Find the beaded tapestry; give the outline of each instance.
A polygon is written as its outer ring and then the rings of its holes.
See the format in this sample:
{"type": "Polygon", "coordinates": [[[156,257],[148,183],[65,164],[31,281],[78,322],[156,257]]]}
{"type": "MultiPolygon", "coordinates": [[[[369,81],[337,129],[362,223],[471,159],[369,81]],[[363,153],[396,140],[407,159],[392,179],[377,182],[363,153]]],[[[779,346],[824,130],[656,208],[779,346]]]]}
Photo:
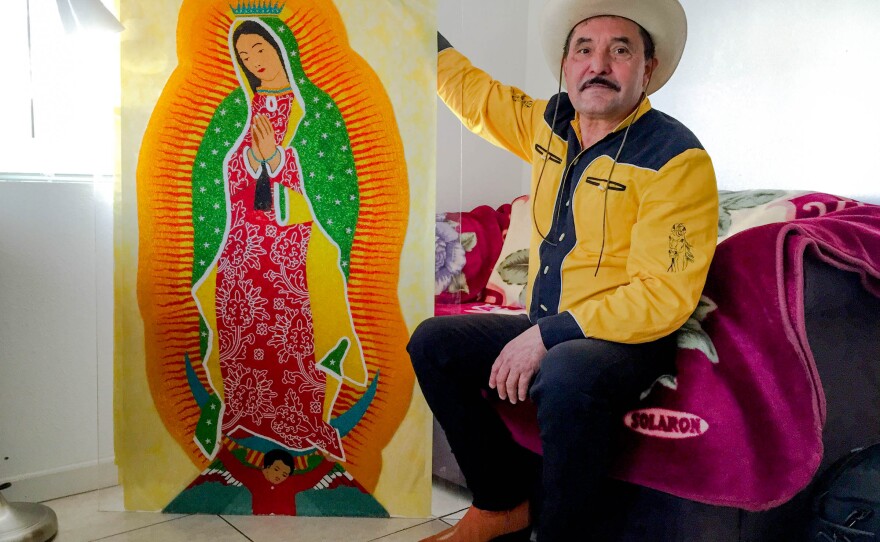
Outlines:
{"type": "MultiPolygon", "coordinates": [[[[128,507],[179,513],[382,516],[426,514],[429,488],[426,438],[429,420],[420,401],[413,401],[414,379],[405,350],[409,332],[398,296],[403,245],[408,227],[427,220],[410,212],[410,171],[395,105],[381,77],[348,41],[353,10],[402,12],[395,17],[412,23],[409,37],[380,32],[373,47],[381,49],[411,38],[426,67],[420,77],[429,82],[433,68],[428,2],[408,7],[323,0],[256,1],[192,0],[180,6],[176,35],[177,65],[154,104],[136,160],[136,189],[121,198],[136,196],[137,224],[136,270],[118,272],[117,335],[117,455],[128,507]],[[120,306],[128,284],[136,290],[137,316],[120,306]],[[411,466],[391,474],[387,465],[404,458],[411,466]],[[150,394],[138,393],[136,379],[145,379],[150,394]],[[161,423],[161,430],[141,433],[144,424],[161,423]]],[[[407,110],[433,107],[433,94],[412,97],[407,110]]]]}

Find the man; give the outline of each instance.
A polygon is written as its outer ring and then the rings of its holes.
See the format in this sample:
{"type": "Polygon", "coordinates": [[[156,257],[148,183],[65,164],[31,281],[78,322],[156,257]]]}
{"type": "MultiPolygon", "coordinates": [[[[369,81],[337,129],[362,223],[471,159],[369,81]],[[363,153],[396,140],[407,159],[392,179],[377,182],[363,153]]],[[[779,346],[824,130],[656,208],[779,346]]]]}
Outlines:
{"type": "Polygon", "coordinates": [[[532,163],[533,234],[530,250],[528,316],[472,315],[429,319],[416,330],[408,348],[424,395],[444,430],[474,498],[473,505],[456,526],[426,540],[450,542],[482,542],[492,540],[528,540],[533,514],[536,518],[539,542],[590,540],[589,514],[603,499],[596,489],[613,459],[612,437],[628,406],[659,376],[673,369],[675,341],[671,334],[686,321],[698,303],[717,238],[717,190],[711,161],[694,135],[677,121],[651,108],[646,96],[661,87],[673,73],[684,47],[687,20],[677,0],[548,0],[542,22],[542,43],[551,69],[560,74],[568,91],[545,101],[534,100],[517,89],[493,81],[440,38],[438,94],[469,129],[532,163]],[[490,404],[499,399],[515,403],[531,398],[537,407],[543,461],[516,444],[490,404]],[[537,497],[531,491],[534,478],[541,478],[537,497]]]}

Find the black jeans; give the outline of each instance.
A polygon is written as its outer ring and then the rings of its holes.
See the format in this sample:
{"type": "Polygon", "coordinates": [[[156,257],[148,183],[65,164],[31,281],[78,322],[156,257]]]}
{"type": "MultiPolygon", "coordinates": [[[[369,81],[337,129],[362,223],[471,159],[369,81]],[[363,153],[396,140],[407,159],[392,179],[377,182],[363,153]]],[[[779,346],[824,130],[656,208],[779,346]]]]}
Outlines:
{"type": "Polygon", "coordinates": [[[674,370],[675,342],[672,336],[651,343],[628,345],[593,339],[578,339],[551,347],[530,385],[529,396],[536,406],[544,460],[518,445],[489,402],[499,398],[487,385],[492,365],[506,344],[531,326],[527,316],[487,315],[437,316],[420,324],[407,345],[415,372],[427,402],[446,435],[461,470],[474,496],[474,506],[486,510],[507,510],[530,498],[537,503],[539,542],[590,540],[590,511],[597,510],[603,497],[598,490],[613,458],[614,429],[622,424],[623,414],[658,377],[674,370]]]}

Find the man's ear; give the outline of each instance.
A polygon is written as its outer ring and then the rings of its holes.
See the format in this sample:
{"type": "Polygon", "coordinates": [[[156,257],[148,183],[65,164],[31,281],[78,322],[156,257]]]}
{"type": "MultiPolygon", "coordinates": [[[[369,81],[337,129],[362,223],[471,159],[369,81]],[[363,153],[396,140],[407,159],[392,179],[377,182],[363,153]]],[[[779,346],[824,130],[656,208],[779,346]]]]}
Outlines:
{"type": "Polygon", "coordinates": [[[647,92],[647,89],[650,83],[650,81],[659,63],[658,59],[655,57],[650,60],[651,61],[646,62],[644,78],[643,79],[643,91],[647,92]]]}

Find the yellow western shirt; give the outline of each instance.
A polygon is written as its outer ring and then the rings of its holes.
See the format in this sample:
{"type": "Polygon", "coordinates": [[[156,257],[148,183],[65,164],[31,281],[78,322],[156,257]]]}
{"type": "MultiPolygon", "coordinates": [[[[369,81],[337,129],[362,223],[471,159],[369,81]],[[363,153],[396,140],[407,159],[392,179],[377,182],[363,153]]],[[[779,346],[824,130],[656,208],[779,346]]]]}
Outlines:
{"type": "Polygon", "coordinates": [[[610,180],[611,168],[630,118],[589,149],[581,149],[577,116],[565,92],[548,100],[534,100],[515,87],[502,85],[474,66],[456,50],[448,47],[438,54],[438,94],[468,129],[532,164],[531,202],[539,233],[533,225],[530,245],[527,302],[530,320],[538,325],[546,348],[568,340],[587,337],[622,343],[641,343],[661,338],[678,329],[689,317],[699,301],[717,240],[718,196],[712,161],[695,136],[678,121],[652,108],[647,100],[640,106],[610,180]]]}

